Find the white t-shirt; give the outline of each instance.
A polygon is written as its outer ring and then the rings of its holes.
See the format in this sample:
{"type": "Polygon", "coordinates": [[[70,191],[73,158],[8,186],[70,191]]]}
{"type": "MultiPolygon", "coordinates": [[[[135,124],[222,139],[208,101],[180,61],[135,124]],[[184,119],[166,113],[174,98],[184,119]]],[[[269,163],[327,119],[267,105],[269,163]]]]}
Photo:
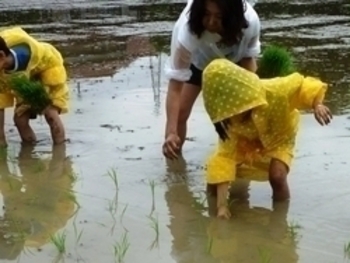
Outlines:
{"type": "Polygon", "coordinates": [[[171,43],[171,52],[169,61],[165,67],[165,74],[168,79],[174,79],[180,81],[186,81],[190,79],[192,73],[189,66],[192,64],[202,71],[214,58],[225,57],[236,63],[246,57],[254,57],[258,56],[261,50],[260,47],[260,20],[257,13],[253,8],[250,3],[246,2],[246,6],[245,17],[249,26],[243,30],[243,36],[241,41],[233,46],[219,47],[216,43],[220,41],[222,37],[217,34],[204,31],[200,39],[190,31],[188,23],[189,15],[188,13],[192,4],[192,0],[188,0],[187,5],[176,22],[173,29],[171,43]]]}

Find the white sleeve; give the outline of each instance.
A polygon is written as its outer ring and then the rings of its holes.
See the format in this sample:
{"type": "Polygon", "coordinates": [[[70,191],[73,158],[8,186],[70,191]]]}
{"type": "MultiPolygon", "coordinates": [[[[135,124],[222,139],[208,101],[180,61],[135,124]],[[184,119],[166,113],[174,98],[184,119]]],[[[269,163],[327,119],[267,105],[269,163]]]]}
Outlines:
{"type": "Polygon", "coordinates": [[[256,57],[260,54],[261,50],[260,35],[261,26],[259,17],[257,15],[256,18],[250,22],[249,27],[248,31],[247,29],[247,34],[249,35],[247,41],[247,46],[245,51],[243,55],[243,57],[256,57]]]}
{"type": "Polygon", "coordinates": [[[165,74],[168,79],[172,79],[185,82],[185,81],[189,80],[192,74],[190,67],[192,59],[192,54],[194,50],[198,47],[199,41],[195,35],[191,34],[188,27],[187,20],[185,17],[181,17],[179,21],[175,25],[172,36],[171,45],[171,52],[170,59],[168,63],[165,67],[165,74]]]}

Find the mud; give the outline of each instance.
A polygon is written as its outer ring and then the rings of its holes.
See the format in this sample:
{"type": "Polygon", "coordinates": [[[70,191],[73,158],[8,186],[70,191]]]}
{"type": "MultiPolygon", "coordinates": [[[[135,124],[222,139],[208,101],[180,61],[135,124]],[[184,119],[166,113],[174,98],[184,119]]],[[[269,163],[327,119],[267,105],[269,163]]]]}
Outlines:
{"type": "Polygon", "coordinates": [[[70,73],[72,93],[71,112],[63,117],[69,139],[66,147],[52,148],[48,128],[44,120],[39,118],[32,123],[40,140],[34,148],[21,147],[19,137],[11,120],[12,110],[7,113],[6,126],[9,146],[8,153],[0,153],[0,187],[3,209],[0,214],[0,254],[1,262],[84,262],[116,262],[115,247],[121,254],[125,248],[125,262],[172,262],[183,263],[206,262],[255,262],[318,263],[346,262],[344,247],[350,242],[348,203],[350,199],[348,184],[350,132],[349,113],[349,51],[350,28],[349,7],[345,1],[259,2],[256,7],[262,19],[263,43],[279,43],[289,47],[295,55],[301,71],[319,76],[331,83],[327,100],[335,115],[331,127],[320,127],[309,113],[303,115],[293,167],[289,177],[292,196],[291,202],[274,206],[271,201],[270,186],[266,183],[239,181],[232,192],[232,204],[233,220],[221,222],[210,216],[214,204],[204,196],[203,163],[213,148],[216,137],[205,113],[201,99],[197,101],[189,123],[189,135],[184,150],[185,160],[167,164],[161,153],[165,117],[164,104],[167,84],[162,69],[166,62],[171,25],[184,4],[167,3],[152,5],[136,3],[127,7],[117,2],[86,2],[70,1],[71,6],[61,7],[38,1],[26,14],[13,11],[15,1],[4,2],[8,5],[0,19],[0,23],[21,24],[38,37],[56,44],[65,56],[70,73]],[[65,235],[66,254],[59,256],[58,249],[50,240],[50,236],[59,237],[65,235]]]}

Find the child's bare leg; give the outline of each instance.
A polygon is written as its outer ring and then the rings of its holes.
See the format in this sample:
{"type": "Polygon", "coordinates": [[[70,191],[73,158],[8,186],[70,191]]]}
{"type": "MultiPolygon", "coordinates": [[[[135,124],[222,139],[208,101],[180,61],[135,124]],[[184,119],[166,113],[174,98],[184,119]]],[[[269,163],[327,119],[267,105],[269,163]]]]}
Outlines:
{"type": "Polygon", "coordinates": [[[15,126],[16,126],[20,136],[23,143],[32,143],[36,142],[36,137],[34,132],[30,126],[29,122],[30,118],[30,112],[28,111],[26,111],[19,116],[19,115],[15,113],[13,120],[14,120],[15,126]]]}
{"type": "Polygon", "coordinates": [[[60,144],[65,142],[65,132],[64,128],[63,123],[59,115],[59,109],[53,106],[51,106],[47,109],[46,109],[44,114],[45,116],[46,121],[48,124],[50,128],[52,139],[55,145],[60,144]]]}
{"type": "Polygon", "coordinates": [[[217,210],[218,208],[217,216],[220,218],[229,219],[231,216],[228,205],[228,200],[229,186],[229,182],[227,182],[223,183],[217,184],[217,210]]]}
{"type": "Polygon", "coordinates": [[[288,171],[289,173],[288,168],[286,164],[276,159],[272,159],[270,163],[269,172],[269,179],[273,192],[273,199],[276,201],[281,201],[288,200],[290,197],[290,193],[288,184],[287,179],[288,171]]]}

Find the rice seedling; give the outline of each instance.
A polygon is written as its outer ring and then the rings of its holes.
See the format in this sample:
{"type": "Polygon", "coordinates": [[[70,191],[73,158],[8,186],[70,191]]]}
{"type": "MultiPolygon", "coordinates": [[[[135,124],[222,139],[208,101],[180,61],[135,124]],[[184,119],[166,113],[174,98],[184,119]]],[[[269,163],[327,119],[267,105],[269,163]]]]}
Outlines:
{"type": "Polygon", "coordinates": [[[11,77],[8,84],[11,90],[16,94],[23,100],[23,104],[30,106],[32,110],[36,113],[41,113],[51,104],[51,100],[48,93],[46,91],[44,86],[39,81],[31,80],[27,77],[23,75],[16,75],[11,77]]]}
{"type": "Polygon", "coordinates": [[[350,259],[350,242],[349,242],[345,244],[344,247],[344,256],[346,259],[350,259]]]}
{"type": "Polygon", "coordinates": [[[107,173],[106,175],[113,181],[115,188],[116,191],[120,190],[119,189],[119,184],[117,172],[115,168],[111,168],[107,173]]]}
{"type": "Polygon", "coordinates": [[[60,254],[64,254],[66,251],[66,232],[64,231],[61,233],[59,233],[53,236],[54,235],[50,235],[50,239],[51,243],[55,246],[59,253],[60,254]]]}
{"type": "Polygon", "coordinates": [[[292,55],[284,48],[277,46],[271,45],[266,47],[259,62],[258,61],[259,66],[257,71],[257,75],[261,78],[271,78],[285,76],[292,73],[296,71],[292,55]]]}
{"type": "Polygon", "coordinates": [[[128,207],[128,205],[127,203],[122,211],[120,219],[121,225],[123,222],[122,223],[123,219],[123,218],[128,207]]]}
{"type": "Polygon", "coordinates": [[[302,228],[299,224],[295,222],[292,222],[288,224],[288,232],[290,236],[293,240],[297,242],[300,237],[300,235],[298,231],[299,230],[302,228]]]}
{"type": "Polygon", "coordinates": [[[123,263],[127,252],[130,246],[130,244],[128,240],[127,232],[125,232],[122,236],[120,242],[116,242],[115,246],[114,244],[113,246],[115,261],[117,263],[123,263]]]}
{"type": "Polygon", "coordinates": [[[150,227],[154,230],[155,234],[155,238],[150,247],[150,249],[153,249],[154,247],[158,247],[159,243],[159,225],[158,216],[155,217],[151,215],[148,217],[150,221],[150,227]]]}
{"type": "Polygon", "coordinates": [[[272,258],[271,254],[268,250],[261,248],[257,249],[259,250],[259,260],[260,258],[259,262],[262,263],[270,263],[272,262],[272,258]]]}
{"type": "Polygon", "coordinates": [[[213,240],[214,241],[212,236],[210,236],[207,243],[207,249],[206,250],[208,254],[210,254],[212,249],[213,244],[213,240]]]}
{"type": "Polygon", "coordinates": [[[155,189],[156,185],[155,180],[149,180],[149,184],[151,189],[152,199],[152,204],[151,211],[150,215],[152,215],[153,211],[154,213],[155,207],[155,189]]]}
{"type": "Polygon", "coordinates": [[[83,229],[78,232],[77,226],[76,223],[76,217],[73,222],[73,228],[76,240],[75,244],[78,245],[81,239],[84,229],[83,229]]]}

